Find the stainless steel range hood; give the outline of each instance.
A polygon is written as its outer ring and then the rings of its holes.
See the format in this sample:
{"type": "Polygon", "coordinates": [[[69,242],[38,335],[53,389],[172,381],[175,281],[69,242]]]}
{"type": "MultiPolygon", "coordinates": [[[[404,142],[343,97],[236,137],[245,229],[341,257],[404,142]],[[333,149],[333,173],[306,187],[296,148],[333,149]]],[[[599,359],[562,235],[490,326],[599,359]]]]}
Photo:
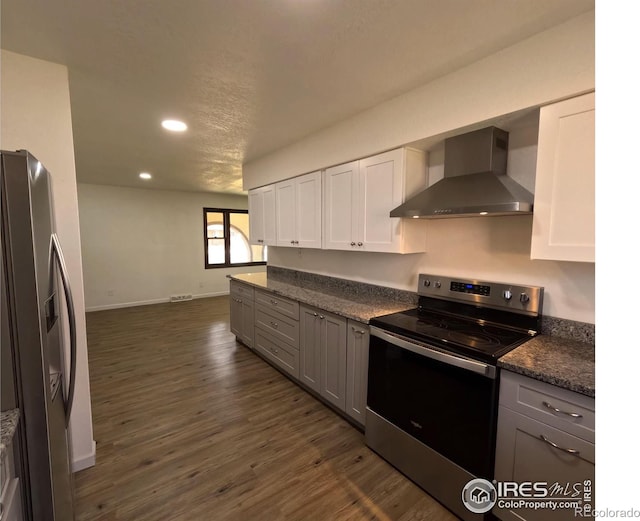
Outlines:
{"type": "Polygon", "coordinates": [[[533,194],[506,175],[508,143],[508,133],[496,127],[489,127],[445,140],[445,153],[444,178],[408,200],[390,212],[390,217],[421,218],[443,218],[504,215],[524,215],[533,213],[533,194]]]}

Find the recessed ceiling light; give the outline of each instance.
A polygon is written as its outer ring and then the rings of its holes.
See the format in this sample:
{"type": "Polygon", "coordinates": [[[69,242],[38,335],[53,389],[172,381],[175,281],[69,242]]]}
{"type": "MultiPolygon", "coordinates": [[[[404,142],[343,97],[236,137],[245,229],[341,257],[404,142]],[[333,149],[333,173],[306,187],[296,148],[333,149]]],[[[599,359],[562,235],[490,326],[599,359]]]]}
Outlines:
{"type": "Polygon", "coordinates": [[[162,127],[169,131],[178,132],[183,132],[187,130],[187,126],[184,122],[177,120],[168,119],[162,121],[162,127]]]}
{"type": "Polygon", "coordinates": [[[152,176],[151,174],[146,172],[143,172],[139,174],[139,176],[141,179],[148,180],[152,178],[152,176]]]}

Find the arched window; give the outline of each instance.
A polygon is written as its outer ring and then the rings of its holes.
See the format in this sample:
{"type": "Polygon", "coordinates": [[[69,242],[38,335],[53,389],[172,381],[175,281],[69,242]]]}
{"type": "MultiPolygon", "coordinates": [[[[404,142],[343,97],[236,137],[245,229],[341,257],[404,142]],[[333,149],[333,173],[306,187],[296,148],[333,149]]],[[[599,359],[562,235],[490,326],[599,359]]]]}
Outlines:
{"type": "Polygon", "coordinates": [[[240,266],[260,264],[266,264],[266,247],[249,244],[249,222],[247,210],[235,210],[204,208],[205,244],[205,268],[232,266],[240,266]]]}

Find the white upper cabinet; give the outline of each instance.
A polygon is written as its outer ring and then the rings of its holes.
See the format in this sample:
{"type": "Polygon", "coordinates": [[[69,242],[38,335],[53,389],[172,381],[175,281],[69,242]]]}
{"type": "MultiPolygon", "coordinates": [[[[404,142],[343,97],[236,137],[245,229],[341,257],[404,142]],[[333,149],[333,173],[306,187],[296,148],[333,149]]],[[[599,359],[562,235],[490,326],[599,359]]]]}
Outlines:
{"type": "Polygon", "coordinates": [[[567,261],[595,262],[595,92],[541,108],[538,144],[531,258],[567,261]]]}
{"type": "Polygon", "coordinates": [[[284,246],[306,248],[322,248],[322,174],[318,171],[280,182],[276,184],[276,200],[275,205],[277,246],[284,246]]]}
{"type": "Polygon", "coordinates": [[[276,225],[275,218],[276,214],[275,197],[275,185],[270,185],[254,189],[249,191],[248,201],[250,236],[250,243],[261,245],[276,245],[276,225]]]}
{"type": "Polygon", "coordinates": [[[405,148],[400,148],[368,158],[329,168],[324,173],[324,236],[323,248],[343,250],[404,253],[423,252],[427,248],[424,224],[410,220],[389,217],[390,211],[402,203],[409,196],[426,187],[426,155],[422,151],[405,148]]]}
{"type": "Polygon", "coordinates": [[[354,161],[349,163],[329,168],[324,173],[324,215],[323,248],[341,250],[355,249],[360,219],[359,214],[359,161],[354,161]]]}

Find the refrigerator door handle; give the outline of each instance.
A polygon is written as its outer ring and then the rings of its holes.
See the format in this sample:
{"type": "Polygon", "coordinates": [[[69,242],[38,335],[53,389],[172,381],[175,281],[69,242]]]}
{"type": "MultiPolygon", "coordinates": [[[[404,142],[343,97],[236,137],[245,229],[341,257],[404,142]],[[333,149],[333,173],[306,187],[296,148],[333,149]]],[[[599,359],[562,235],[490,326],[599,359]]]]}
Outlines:
{"type": "Polygon", "coordinates": [[[51,249],[52,261],[54,258],[60,272],[64,291],[69,323],[70,349],[70,367],[69,388],[65,405],[65,415],[66,425],[68,426],[74,397],[76,374],[76,357],[77,359],[76,346],[77,335],[75,313],[73,303],[69,277],[59,240],[57,234],[53,233],[51,239],[52,245],[51,249]]]}

